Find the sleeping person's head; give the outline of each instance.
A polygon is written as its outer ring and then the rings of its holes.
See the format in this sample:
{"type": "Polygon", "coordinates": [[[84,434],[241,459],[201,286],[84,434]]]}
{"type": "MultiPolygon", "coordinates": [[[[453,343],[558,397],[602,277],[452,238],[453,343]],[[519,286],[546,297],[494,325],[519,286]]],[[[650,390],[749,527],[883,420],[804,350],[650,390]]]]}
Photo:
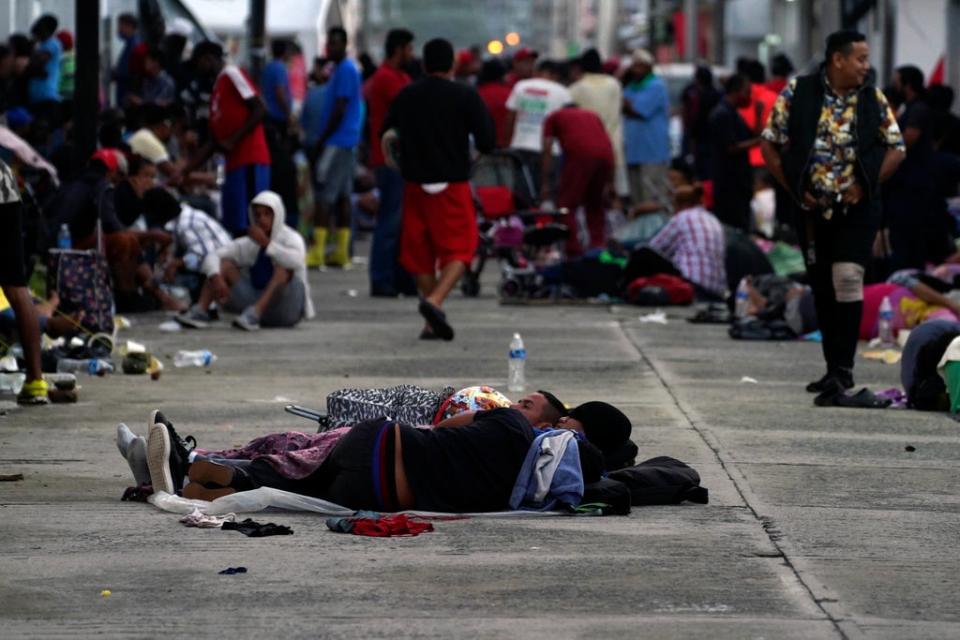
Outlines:
{"type": "Polygon", "coordinates": [[[632,430],[631,422],[623,412],[608,403],[597,401],[592,401],[580,405],[571,410],[567,416],[561,418],[557,424],[558,428],[570,429],[583,433],[589,442],[595,445],[606,455],[614,454],[629,441],[632,430]]]}
{"type": "Polygon", "coordinates": [[[547,391],[541,390],[527,395],[510,405],[510,408],[517,410],[525,416],[532,426],[545,425],[554,426],[567,412],[565,406],[557,397],[547,391]]]}

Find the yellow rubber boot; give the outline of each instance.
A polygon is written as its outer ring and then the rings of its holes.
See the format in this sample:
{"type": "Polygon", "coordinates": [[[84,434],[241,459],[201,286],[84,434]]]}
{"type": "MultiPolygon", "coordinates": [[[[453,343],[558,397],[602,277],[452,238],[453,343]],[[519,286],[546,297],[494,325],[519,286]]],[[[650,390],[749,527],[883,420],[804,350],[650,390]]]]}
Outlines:
{"type": "Polygon", "coordinates": [[[308,268],[321,268],[325,266],[326,262],[326,244],[328,232],[326,228],[315,228],[313,244],[309,248],[307,252],[306,261],[308,268]]]}
{"type": "Polygon", "coordinates": [[[351,233],[349,228],[337,228],[335,231],[335,248],[327,257],[327,263],[333,266],[345,267],[350,264],[349,246],[351,233]]]}

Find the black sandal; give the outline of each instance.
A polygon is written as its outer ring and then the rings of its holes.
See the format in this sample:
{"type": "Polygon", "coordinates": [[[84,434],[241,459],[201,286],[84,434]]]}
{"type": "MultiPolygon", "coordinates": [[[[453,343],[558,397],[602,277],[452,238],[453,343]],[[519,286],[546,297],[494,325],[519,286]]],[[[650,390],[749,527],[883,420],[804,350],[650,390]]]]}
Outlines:
{"type": "Polygon", "coordinates": [[[840,385],[833,385],[831,389],[826,390],[815,398],[814,402],[815,406],[826,407],[859,408],[870,409],[885,409],[890,407],[892,400],[878,397],[866,388],[863,388],[855,394],[849,395],[842,391],[837,391],[840,385]]]}
{"type": "Polygon", "coordinates": [[[436,336],[446,341],[451,341],[454,337],[454,330],[446,320],[446,314],[434,305],[425,300],[421,300],[418,307],[418,311],[424,318],[436,336]]]}

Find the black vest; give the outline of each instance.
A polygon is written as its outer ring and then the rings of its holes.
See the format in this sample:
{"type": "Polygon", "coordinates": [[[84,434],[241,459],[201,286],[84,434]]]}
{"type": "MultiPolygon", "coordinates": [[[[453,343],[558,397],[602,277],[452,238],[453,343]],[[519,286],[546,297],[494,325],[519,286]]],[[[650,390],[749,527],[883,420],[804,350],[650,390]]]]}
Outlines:
{"type": "MultiPolygon", "coordinates": [[[[824,105],[825,91],[824,81],[820,73],[798,77],[790,109],[788,124],[789,145],[784,148],[782,157],[785,176],[797,196],[801,198],[805,187],[819,120],[824,105]]],[[[882,120],[880,106],[876,98],[876,89],[870,85],[864,85],[858,91],[855,121],[855,134],[857,146],[857,158],[856,173],[871,208],[879,207],[879,173],[887,150],[879,139],[878,133],[882,120]]]]}

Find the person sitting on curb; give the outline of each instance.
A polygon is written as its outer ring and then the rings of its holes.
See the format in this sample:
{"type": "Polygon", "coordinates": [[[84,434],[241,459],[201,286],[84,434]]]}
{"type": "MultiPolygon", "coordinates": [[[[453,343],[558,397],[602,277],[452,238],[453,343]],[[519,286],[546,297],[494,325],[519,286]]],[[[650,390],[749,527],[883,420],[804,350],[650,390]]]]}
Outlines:
{"type": "Polygon", "coordinates": [[[246,330],[257,330],[262,325],[268,327],[292,327],[303,318],[311,319],[314,315],[306,274],[304,241],[298,232],[284,224],[285,209],[279,195],[271,191],[262,191],[252,201],[249,208],[250,226],[246,236],[234,240],[217,252],[218,268],[204,285],[197,303],[175,318],[180,324],[193,328],[206,328],[213,319],[209,310],[213,302],[219,302],[226,310],[240,314],[234,321],[234,327],[246,330]]]}

